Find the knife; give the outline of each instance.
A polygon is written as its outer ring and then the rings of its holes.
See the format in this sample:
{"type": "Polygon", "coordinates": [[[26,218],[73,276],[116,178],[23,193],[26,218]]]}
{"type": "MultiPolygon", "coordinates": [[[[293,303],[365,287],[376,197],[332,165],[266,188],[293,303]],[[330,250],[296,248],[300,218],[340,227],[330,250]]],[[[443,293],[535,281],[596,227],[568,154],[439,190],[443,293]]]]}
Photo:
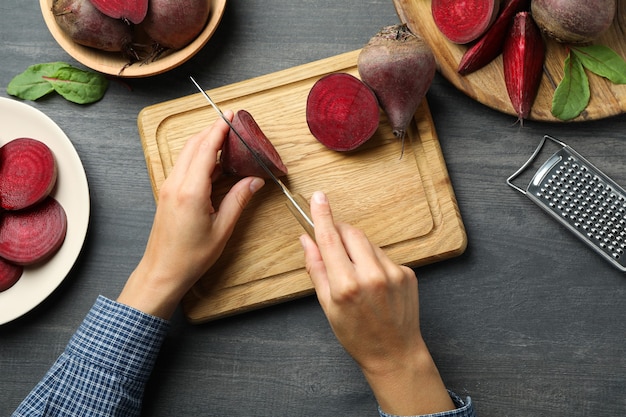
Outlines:
{"type": "Polygon", "coordinates": [[[253,156],[256,161],[268,175],[275,184],[277,184],[287,198],[287,206],[292,214],[308,234],[315,240],[314,225],[310,215],[310,210],[307,201],[299,194],[293,194],[275,174],[271,170],[259,156],[244,139],[231,123],[224,115],[217,105],[200,85],[196,81],[191,75],[190,77],[191,81],[204,96],[218,114],[227,124],[246,148],[253,156]]]}

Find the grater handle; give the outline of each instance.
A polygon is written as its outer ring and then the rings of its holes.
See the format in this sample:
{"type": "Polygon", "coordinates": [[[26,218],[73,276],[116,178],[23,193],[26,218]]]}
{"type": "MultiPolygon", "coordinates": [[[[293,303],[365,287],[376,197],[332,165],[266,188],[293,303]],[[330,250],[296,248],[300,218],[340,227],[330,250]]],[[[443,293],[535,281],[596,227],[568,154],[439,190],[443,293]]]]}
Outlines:
{"type": "Polygon", "coordinates": [[[527,191],[518,186],[512,182],[531,165],[538,155],[545,144],[547,139],[551,140],[561,146],[566,148],[566,144],[548,135],[544,135],[544,136],[533,153],[525,163],[513,174],[507,179],[507,184],[516,190],[526,196],[527,191]]]}

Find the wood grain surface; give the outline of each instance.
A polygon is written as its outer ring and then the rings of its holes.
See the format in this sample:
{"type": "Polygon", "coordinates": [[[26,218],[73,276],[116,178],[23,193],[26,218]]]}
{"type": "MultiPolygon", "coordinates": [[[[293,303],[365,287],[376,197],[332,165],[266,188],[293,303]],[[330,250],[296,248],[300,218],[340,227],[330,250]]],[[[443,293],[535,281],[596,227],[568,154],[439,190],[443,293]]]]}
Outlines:
{"type": "MultiPolygon", "coordinates": [[[[289,170],[286,182],[292,191],[308,199],[315,190],[325,190],[333,204],[334,215],[359,227],[397,263],[416,266],[462,254],[466,244],[465,233],[428,107],[425,100],[417,112],[403,155],[401,142],[394,137],[385,116],[381,111],[381,123],[373,138],[354,152],[337,152],[329,150],[310,134],[305,117],[306,99],[310,89],[318,78],[332,72],[345,72],[357,76],[356,61],[360,50],[348,53],[211,90],[209,94],[222,109],[248,110],[273,143],[289,170]]],[[[207,274],[208,278],[198,282],[184,300],[185,312],[191,321],[200,322],[265,306],[311,293],[313,288],[305,268],[297,237],[304,231],[290,214],[283,195],[279,188],[269,183],[245,211],[222,256],[207,274]]],[[[138,119],[139,130],[155,195],[170,171],[187,138],[218,117],[200,93],[183,98],[150,106],[141,112],[138,119]]],[[[218,202],[237,179],[225,178],[216,183],[215,194],[218,202]]]]}
{"type": "MultiPolygon", "coordinates": [[[[432,17],[431,0],[394,0],[394,4],[402,22],[406,23],[412,31],[421,35],[431,47],[436,57],[439,72],[460,90],[472,98],[489,107],[508,114],[515,115],[505,87],[501,55],[485,67],[464,77],[457,72],[458,65],[468,46],[455,44],[446,39],[436,26],[432,17]]],[[[546,60],[544,66],[544,75],[540,85],[538,94],[530,113],[529,119],[543,121],[561,122],[551,112],[553,94],[556,87],[563,77],[563,66],[567,53],[567,46],[546,38],[546,60]]],[[[580,121],[601,119],[626,112],[626,85],[617,85],[595,74],[589,74],[591,98],[587,108],[577,117],[570,121],[580,121]]],[[[593,42],[611,47],[622,57],[626,59],[626,2],[621,1],[613,26],[593,42]]]]}

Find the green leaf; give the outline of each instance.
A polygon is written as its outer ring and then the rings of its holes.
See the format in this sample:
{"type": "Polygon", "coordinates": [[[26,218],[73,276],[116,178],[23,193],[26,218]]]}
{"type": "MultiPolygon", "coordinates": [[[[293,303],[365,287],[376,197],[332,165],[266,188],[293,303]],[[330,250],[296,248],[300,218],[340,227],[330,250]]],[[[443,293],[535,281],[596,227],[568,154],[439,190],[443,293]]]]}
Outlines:
{"type": "Polygon", "coordinates": [[[612,49],[606,46],[600,45],[592,45],[588,46],[581,46],[571,47],[571,51],[575,54],[585,68],[594,73],[607,79],[616,84],[626,84],[626,61],[612,49]]]}
{"type": "Polygon", "coordinates": [[[47,81],[52,85],[55,91],[70,101],[79,104],[87,104],[95,102],[102,98],[108,87],[108,80],[101,74],[72,67],[65,67],[60,69],[51,77],[46,77],[47,81]]]}
{"type": "Polygon", "coordinates": [[[44,77],[52,76],[61,68],[69,67],[70,65],[64,62],[54,62],[50,63],[36,64],[29,67],[22,73],[14,77],[9,83],[7,87],[7,93],[14,96],[27,100],[36,100],[54,91],[53,87],[44,77]]]}
{"type": "Polygon", "coordinates": [[[562,120],[568,120],[576,117],[587,107],[590,97],[590,92],[588,79],[582,64],[575,54],[570,54],[565,58],[564,69],[564,77],[557,87],[554,94],[552,104],[552,114],[556,117],[562,120]]]}

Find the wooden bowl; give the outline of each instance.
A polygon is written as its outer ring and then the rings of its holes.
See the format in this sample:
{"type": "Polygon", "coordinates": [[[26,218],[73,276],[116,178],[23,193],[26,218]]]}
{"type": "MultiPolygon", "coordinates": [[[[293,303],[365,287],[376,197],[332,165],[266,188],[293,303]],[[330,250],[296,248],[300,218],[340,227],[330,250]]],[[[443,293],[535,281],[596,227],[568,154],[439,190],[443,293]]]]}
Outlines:
{"type": "Polygon", "coordinates": [[[220,22],[224,12],[226,0],[207,0],[210,4],[210,14],[206,26],[196,39],[185,47],[175,51],[166,51],[156,60],[144,63],[138,62],[126,67],[129,60],[120,53],[102,51],[75,43],[57,24],[51,10],[53,0],[40,0],[40,5],[43,17],[50,32],[59,45],[72,57],[84,65],[96,71],[111,75],[129,78],[137,78],[157,75],[177,67],[193,57],[210,39],[220,22]]]}

